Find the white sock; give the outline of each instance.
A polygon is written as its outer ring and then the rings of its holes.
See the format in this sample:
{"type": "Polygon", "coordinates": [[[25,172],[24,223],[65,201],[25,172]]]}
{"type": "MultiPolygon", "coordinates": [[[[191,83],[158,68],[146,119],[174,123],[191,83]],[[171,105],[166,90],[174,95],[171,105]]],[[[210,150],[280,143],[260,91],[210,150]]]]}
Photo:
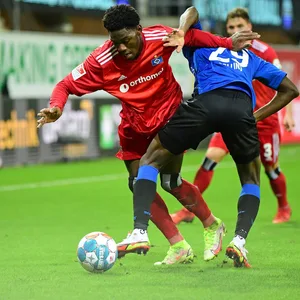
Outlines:
{"type": "Polygon", "coordinates": [[[246,240],[242,237],[238,235],[236,235],[233,239],[234,244],[239,248],[243,248],[246,242],[246,240]]]}

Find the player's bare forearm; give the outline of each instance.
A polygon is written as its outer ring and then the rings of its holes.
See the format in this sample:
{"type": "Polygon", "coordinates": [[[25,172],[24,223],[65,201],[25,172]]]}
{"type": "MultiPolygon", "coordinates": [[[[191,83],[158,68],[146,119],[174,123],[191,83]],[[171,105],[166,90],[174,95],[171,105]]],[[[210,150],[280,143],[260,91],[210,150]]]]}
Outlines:
{"type": "Polygon", "coordinates": [[[179,28],[178,29],[183,31],[184,33],[184,34],[188,31],[190,27],[198,21],[199,15],[197,10],[194,6],[190,6],[192,7],[187,8],[185,12],[180,16],[179,24],[179,28]]]}
{"type": "Polygon", "coordinates": [[[290,102],[286,107],[286,109],[284,117],[282,121],[282,123],[285,129],[290,132],[291,131],[294,129],[295,125],[295,121],[293,115],[292,106],[292,102],[290,102]]]}
{"type": "Polygon", "coordinates": [[[287,105],[295,98],[299,96],[299,92],[296,86],[286,77],[285,77],[281,83],[278,88],[278,92],[274,99],[254,113],[254,116],[257,122],[262,120],[277,112],[281,109],[287,105]]]}
{"type": "Polygon", "coordinates": [[[293,115],[293,105],[291,101],[286,107],[286,115],[288,115],[290,117],[294,116],[293,115]]]}

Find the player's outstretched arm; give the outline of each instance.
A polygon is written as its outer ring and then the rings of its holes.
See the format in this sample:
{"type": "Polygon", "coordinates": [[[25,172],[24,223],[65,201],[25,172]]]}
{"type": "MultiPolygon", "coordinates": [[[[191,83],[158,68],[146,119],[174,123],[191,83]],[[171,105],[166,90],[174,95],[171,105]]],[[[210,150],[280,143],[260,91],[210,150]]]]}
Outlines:
{"type": "Polygon", "coordinates": [[[180,17],[180,22],[178,30],[175,30],[164,39],[165,43],[164,46],[168,46],[177,47],[176,51],[179,53],[182,49],[184,45],[194,47],[222,47],[237,51],[250,46],[252,40],[261,37],[257,33],[250,31],[243,31],[235,33],[232,37],[228,38],[224,38],[216,36],[208,32],[201,31],[196,29],[189,29],[198,21],[199,17],[198,12],[196,8],[192,6],[187,9],[180,17]]]}
{"type": "Polygon", "coordinates": [[[84,62],[75,68],[74,68],[72,72],[56,85],[54,89],[50,98],[50,107],[41,110],[38,115],[40,118],[37,127],[41,128],[44,124],[54,122],[62,115],[63,109],[65,105],[70,94],[81,96],[89,93],[94,92],[103,88],[103,81],[102,70],[100,65],[91,54],[84,62]]]}
{"type": "Polygon", "coordinates": [[[243,49],[249,47],[251,40],[260,38],[260,35],[258,33],[250,31],[244,31],[238,32],[231,37],[227,38],[216,36],[208,32],[202,31],[195,29],[189,29],[185,35],[184,30],[179,30],[173,33],[164,39],[165,42],[164,46],[168,46],[177,47],[177,52],[180,52],[183,46],[196,47],[207,47],[212,48],[223,47],[231,50],[238,51],[243,49]]]}
{"type": "Polygon", "coordinates": [[[286,77],[284,77],[284,78],[280,84],[277,89],[278,92],[274,99],[254,113],[254,116],[257,122],[262,120],[277,112],[292,101],[295,98],[299,96],[299,92],[297,88],[293,83],[293,82],[286,77]]]}

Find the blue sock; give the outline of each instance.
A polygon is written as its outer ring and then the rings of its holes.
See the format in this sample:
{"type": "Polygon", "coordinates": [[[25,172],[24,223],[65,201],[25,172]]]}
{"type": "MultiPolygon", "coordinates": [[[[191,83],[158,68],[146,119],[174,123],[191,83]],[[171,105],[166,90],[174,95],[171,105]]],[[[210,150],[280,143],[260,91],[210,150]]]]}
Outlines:
{"type": "Polygon", "coordinates": [[[238,203],[238,218],[236,226],[235,234],[244,237],[242,238],[246,238],[256,218],[259,209],[260,199],[260,186],[253,184],[244,184],[242,189],[238,203]]]}
{"type": "Polygon", "coordinates": [[[148,226],[151,215],[151,205],[155,197],[156,191],[156,186],[157,178],[159,171],[155,168],[151,166],[146,165],[139,168],[136,184],[135,182],[134,187],[134,228],[146,230],[148,226]]]}

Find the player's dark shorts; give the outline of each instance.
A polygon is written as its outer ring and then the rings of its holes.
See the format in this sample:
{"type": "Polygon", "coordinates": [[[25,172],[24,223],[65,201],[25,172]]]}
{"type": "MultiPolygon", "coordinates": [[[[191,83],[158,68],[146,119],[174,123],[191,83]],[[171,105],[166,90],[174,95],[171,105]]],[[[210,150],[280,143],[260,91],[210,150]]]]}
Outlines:
{"type": "Polygon", "coordinates": [[[181,153],[190,148],[196,149],[201,141],[209,135],[215,132],[221,132],[224,140],[229,151],[235,162],[241,164],[245,164],[250,162],[255,158],[259,156],[259,142],[255,119],[253,115],[252,104],[251,98],[245,93],[237,90],[223,89],[218,89],[196,96],[192,99],[183,102],[170,120],[159,132],[159,137],[163,146],[172,153],[176,155],[181,153]]]}

